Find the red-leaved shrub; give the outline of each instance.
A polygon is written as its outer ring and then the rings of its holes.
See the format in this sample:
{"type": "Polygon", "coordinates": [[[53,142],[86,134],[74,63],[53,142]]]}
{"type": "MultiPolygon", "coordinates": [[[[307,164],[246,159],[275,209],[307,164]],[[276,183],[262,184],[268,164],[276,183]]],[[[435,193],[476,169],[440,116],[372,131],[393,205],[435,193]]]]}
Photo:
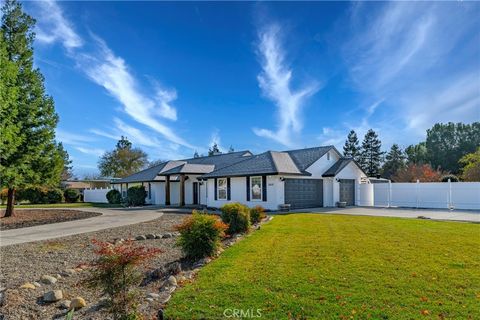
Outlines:
{"type": "Polygon", "coordinates": [[[91,274],[86,283],[91,287],[100,289],[107,298],[107,307],[115,320],[138,320],[144,318],[137,312],[137,294],[134,287],[139,285],[142,279],[142,274],[138,271],[137,267],[161,252],[159,249],[154,248],[136,247],[131,239],[115,245],[107,242],[91,240],[98,247],[94,250],[98,257],[92,264],[91,274]]]}

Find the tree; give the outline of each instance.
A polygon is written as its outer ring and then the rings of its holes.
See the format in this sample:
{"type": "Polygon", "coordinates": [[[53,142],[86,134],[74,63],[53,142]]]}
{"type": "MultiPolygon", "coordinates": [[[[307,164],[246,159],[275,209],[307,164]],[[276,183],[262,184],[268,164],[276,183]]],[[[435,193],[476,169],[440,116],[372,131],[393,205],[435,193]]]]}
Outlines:
{"type": "Polygon", "coordinates": [[[441,171],[432,169],[432,167],[428,164],[419,165],[410,163],[405,168],[401,169],[395,174],[392,176],[392,180],[396,182],[415,182],[418,180],[421,182],[439,182],[443,175],[441,171]]]}
{"type": "Polygon", "coordinates": [[[380,171],[380,166],[382,159],[383,152],[381,150],[381,142],[378,137],[374,130],[370,129],[366,134],[362,143],[362,147],[360,157],[360,163],[363,169],[368,176],[377,176],[380,171]]]}
{"type": "Polygon", "coordinates": [[[58,143],[57,148],[58,153],[62,159],[63,163],[63,169],[61,175],[61,180],[64,181],[72,179],[74,175],[72,171],[73,166],[72,165],[72,161],[70,160],[68,152],[65,150],[62,143],[58,143]]]}
{"type": "Polygon", "coordinates": [[[475,122],[471,124],[455,123],[450,122],[446,124],[436,123],[431,129],[427,130],[426,146],[428,159],[432,167],[436,168],[456,174],[460,173],[460,167],[459,160],[467,154],[475,152],[480,143],[480,122],[475,122]]]}
{"type": "Polygon", "coordinates": [[[351,130],[348,135],[343,148],[344,157],[347,157],[352,158],[356,161],[360,161],[360,147],[358,138],[356,132],[353,130],[351,130]]]}
{"type": "Polygon", "coordinates": [[[231,145],[228,150],[228,153],[233,153],[234,151],[234,149],[232,145],[231,145]]]}
{"type": "Polygon", "coordinates": [[[468,154],[462,157],[459,162],[462,166],[462,179],[465,181],[480,181],[480,146],[476,151],[476,152],[468,154]]]}
{"type": "Polygon", "coordinates": [[[8,63],[0,63],[1,75],[11,82],[7,87],[17,92],[14,100],[9,100],[7,110],[2,104],[2,140],[4,129],[7,137],[6,144],[1,144],[2,152],[0,162],[2,175],[1,186],[8,188],[8,198],[5,216],[12,216],[14,212],[15,192],[17,188],[35,184],[50,185],[58,185],[63,164],[55,140],[55,128],[59,119],[55,112],[53,99],[45,93],[44,79],[38,68],[34,68],[33,57],[34,28],[35,20],[22,11],[22,5],[14,0],[6,0],[2,9],[3,14],[1,28],[2,42],[1,59],[5,61],[5,50],[8,63]],[[12,79],[13,71],[8,68],[16,69],[16,76],[12,79]],[[3,117],[6,112],[9,114],[6,121],[3,117]],[[4,120],[7,126],[3,127],[4,120]]]}
{"type": "Polygon", "coordinates": [[[425,142],[421,142],[415,145],[411,145],[406,148],[405,151],[407,157],[407,161],[408,163],[419,164],[424,164],[428,162],[427,155],[427,150],[425,142]]]}
{"type": "Polygon", "coordinates": [[[160,159],[156,159],[158,160],[150,161],[148,164],[148,168],[151,168],[159,165],[166,162],[167,161],[160,159]]]}
{"type": "Polygon", "coordinates": [[[195,158],[199,158],[200,156],[196,150],[195,151],[193,157],[195,158]]]}
{"type": "Polygon", "coordinates": [[[101,157],[98,165],[101,175],[105,177],[111,177],[122,178],[128,176],[145,168],[148,164],[147,154],[139,148],[133,148],[131,143],[127,138],[122,136],[120,140],[118,141],[114,150],[104,153],[101,157]]]}
{"type": "Polygon", "coordinates": [[[387,154],[385,158],[386,160],[382,168],[382,173],[384,178],[390,179],[397,172],[405,167],[405,156],[402,150],[397,144],[393,144],[390,151],[387,154]]]}
{"type": "Polygon", "coordinates": [[[217,155],[215,154],[220,154],[222,153],[219,148],[216,142],[209,148],[208,152],[208,156],[217,155]]]}

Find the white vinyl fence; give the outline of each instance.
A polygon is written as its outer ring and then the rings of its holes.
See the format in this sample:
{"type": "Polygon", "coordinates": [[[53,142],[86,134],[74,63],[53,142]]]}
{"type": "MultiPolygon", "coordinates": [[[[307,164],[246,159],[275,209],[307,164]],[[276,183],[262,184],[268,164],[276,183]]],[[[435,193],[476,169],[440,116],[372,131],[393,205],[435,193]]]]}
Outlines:
{"type": "Polygon", "coordinates": [[[106,197],[106,194],[113,188],[96,188],[94,189],[84,189],[84,202],[104,203],[108,203],[108,201],[106,197]]]}
{"type": "Polygon", "coordinates": [[[357,204],[363,206],[400,207],[427,208],[471,209],[476,210],[480,209],[480,182],[446,182],[424,183],[416,182],[418,183],[379,183],[359,185],[357,193],[357,204]]]}

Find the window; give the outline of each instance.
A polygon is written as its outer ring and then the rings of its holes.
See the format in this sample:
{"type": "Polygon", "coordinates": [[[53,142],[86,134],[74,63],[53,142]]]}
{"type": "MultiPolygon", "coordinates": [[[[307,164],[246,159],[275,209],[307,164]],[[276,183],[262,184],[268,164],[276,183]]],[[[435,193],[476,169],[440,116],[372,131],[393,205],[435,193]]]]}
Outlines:
{"type": "Polygon", "coordinates": [[[252,177],[250,180],[251,200],[255,200],[260,201],[262,200],[262,177],[252,177]]]}
{"type": "Polygon", "coordinates": [[[217,196],[218,200],[227,200],[227,179],[225,178],[219,178],[217,181],[217,196]]]}
{"type": "Polygon", "coordinates": [[[330,159],[330,153],[327,153],[327,161],[331,160],[330,159]]]}

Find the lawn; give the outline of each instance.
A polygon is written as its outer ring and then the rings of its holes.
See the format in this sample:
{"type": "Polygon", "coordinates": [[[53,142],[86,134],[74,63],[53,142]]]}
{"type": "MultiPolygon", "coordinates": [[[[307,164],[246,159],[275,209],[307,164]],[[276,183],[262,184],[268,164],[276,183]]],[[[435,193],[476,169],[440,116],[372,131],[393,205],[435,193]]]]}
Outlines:
{"type": "Polygon", "coordinates": [[[262,319],[478,319],[480,310],[480,224],[375,217],[310,214],[291,214],[277,217],[242,241],[226,250],[222,255],[199,272],[197,280],[180,289],[174,294],[165,311],[167,319],[222,319],[232,315],[233,309],[240,309],[256,317],[258,308],[262,319]]]}
{"type": "MultiPolygon", "coordinates": [[[[121,206],[117,204],[99,203],[81,202],[78,202],[74,203],[67,203],[45,204],[24,204],[16,205],[15,208],[71,208],[92,207],[99,207],[104,208],[115,207],[119,207],[121,206]]],[[[0,205],[0,209],[5,209],[7,205],[0,205]]]]}

